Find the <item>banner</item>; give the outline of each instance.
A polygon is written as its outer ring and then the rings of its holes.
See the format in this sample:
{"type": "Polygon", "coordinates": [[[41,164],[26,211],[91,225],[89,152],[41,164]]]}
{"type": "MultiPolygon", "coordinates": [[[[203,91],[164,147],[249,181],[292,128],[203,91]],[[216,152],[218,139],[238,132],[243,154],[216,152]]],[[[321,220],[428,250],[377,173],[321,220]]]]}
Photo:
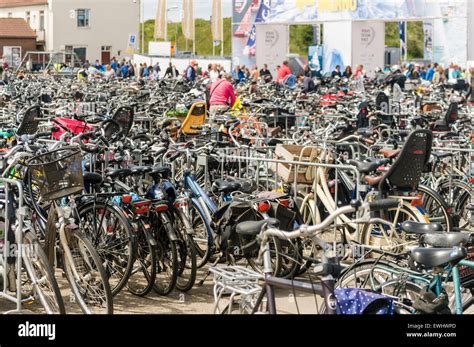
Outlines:
{"type": "Polygon", "coordinates": [[[256,28],[256,44],[259,48],[256,53],[256,62],[257,66],[261,67],[265,64],[267,64],[269,69],[275,77],[277,65],[281,65],[283,61],[287,60],[287,56],[289,47],[289,29],[287,25],[258,25],[256,28]]]}
{"type": "Polygon", "coordinates": [[[384,68],[385,24],[383,21],[354,21],[352,24],[352,55],[350,63],[354,66],[358,65],[362,65],[365,71],[372,77],[376,68],[384,69],[384,68]]]}
{"type": "Polygon", "coordinates": [[[244,54],[251,55],[256,55],[256,24],[259,23],[265,22],[268,17],[270,13],[271,0],[262,0],[259,8],[257,14],[255,21],[249,33],[247,44],[244,50],[244,54]]]}
{"type": "Polygon", "coordinates": [[[316,24],[314,25],[313,26],[313,44],[317,46],[320,45],[321,45],[321,24],[316,24]]]}
{"type": "Polygon", "coordinates": [[[318,21],[357,20],[382,20],[405,21],[411,19],[436,18],[452,16],[466,16],[467,10],[467,3],[473,0],[276,0],[272,2],[269,16],[267,22],[278,23],[288,23],[318,21]],[[450,8],[446,11],[443,9],[450,8]]]}
{"type": "Polygon", "coordinates": [[[155,39],[166,39],[167,35],[167,0],[158,0],[158,4],[156,17],[155,22],[155,39]]]}
{"type": "Polygon", "coordinates": [[[223,29],[222,14],[222,10],[221,1],[219,0],[213,0],[212,5],[212,6],[211,29],[214,43],[219,42],[223,40],[223,29]]]}
{"type": "Polygon", "coordinates": [[[194,7],[193,0],[183,0],[183,6],[182,27],[183,33],[185,38],[189,40],[194,40],[194,7]]]}
{"type": "Polygon", "coordinates": [[[406,36],[406,22],[399,22],[399,26],[400,44],[400,56],[402,60],[406,60],[407,59],[407,55],[406,36]]]}
{"type": "Polygon", "coordinates": [[[425,21],[423,22],[424,42],[424,59],[426,60],[430,60],[430,62],[433,58],[433,22],[431,21],[425,21]]]}

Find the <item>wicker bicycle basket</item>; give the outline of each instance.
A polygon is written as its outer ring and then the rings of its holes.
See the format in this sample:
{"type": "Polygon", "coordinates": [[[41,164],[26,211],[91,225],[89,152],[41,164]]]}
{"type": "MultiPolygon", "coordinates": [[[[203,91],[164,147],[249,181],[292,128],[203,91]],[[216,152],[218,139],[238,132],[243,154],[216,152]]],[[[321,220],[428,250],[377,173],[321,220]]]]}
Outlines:
{"type": "Polygon", "coordinates": [[[78,193],[83,191],[84,187],[82,165],[82,156],[79,148],[69,147],[65,147],[60,149],[39,155],[33,158],[28,161],[28,166],[31,172],[32,183],[36,184],[39,188],[42,200],[48,201],[58,199],[78,193]]]}

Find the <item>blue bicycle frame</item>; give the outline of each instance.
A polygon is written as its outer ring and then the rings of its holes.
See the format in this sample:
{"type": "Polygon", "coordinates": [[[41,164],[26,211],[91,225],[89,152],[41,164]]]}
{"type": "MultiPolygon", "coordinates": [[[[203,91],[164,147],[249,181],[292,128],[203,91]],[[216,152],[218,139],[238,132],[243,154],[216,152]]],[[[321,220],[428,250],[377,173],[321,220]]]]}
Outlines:
{"type": "MultiPolygon", "coordinates": [[[[191,192],[191,200],[193,204],[205,218],[204,223],[206,227],[208,235],[208,244],[212,245],[214,241],[213,232],[210,222],[212,219],[212,215],[218,210],[218,206],[214,202],[209,196],[201,187],[196,181],[194,176],[189,170],[185,170],[183,174],[184,186],[187,190],[188,188],[191,192]]],[[[230,194],[226,194],[222,197],[224,202],[232,201],[232,197],[230,194]]]]}

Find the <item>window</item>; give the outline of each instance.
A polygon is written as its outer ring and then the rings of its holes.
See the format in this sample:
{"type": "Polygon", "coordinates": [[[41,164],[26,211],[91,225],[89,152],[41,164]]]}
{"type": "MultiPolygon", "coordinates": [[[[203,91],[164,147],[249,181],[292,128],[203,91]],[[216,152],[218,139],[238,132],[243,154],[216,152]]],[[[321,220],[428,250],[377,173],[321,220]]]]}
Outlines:
{"type": "Polygon", "coordinates": [[[77,12],[77,27],[89,27],[90,14],[90,10],[88,9],[78,9],[77,12]]]}
{"type": "Polygon", "coordinates": [[[25,15],[27,23],[29,24],[27,25],[30,25],[30,21],[31,15],[30,11],[26,11],[25,15]]]}
{"type": "Polygon", "coordinates": [[[40,11],[39,24],[39,30],[45,30],[45,22],[44,11],[40,11]]]}
{"type": "Polygon", "coordinates": [[[101,49],[102,52],[110,52],[112,47],[113,46],[102,46],[101,49]]]}

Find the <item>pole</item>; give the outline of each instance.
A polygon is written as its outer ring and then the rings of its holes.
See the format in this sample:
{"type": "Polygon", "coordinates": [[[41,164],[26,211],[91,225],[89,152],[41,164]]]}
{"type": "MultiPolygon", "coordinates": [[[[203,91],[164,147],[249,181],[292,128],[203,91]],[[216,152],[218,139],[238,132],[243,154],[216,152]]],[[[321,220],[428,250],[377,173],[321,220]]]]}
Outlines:
{"type": "Polygon", "coordinates": [[[145,14],[144,7],[145,6],[143,0],[140,0],[140,12],[141,12],[139,16],[141,21],[141,54],[144,54],[145,46],[145,34],[144,36],[145,28],[145,23],[144,12],[145,14]],[[142,17],[143,15],[143,19],[142,17]]]}
{"type": "Polygon", "coordinates": [[[195,32],[196,30],[195,24],[194,11],[194,5],[193,8],[193,56],[195,56],[196,52],[195,32]]]}
{"type": "Polygon", "coordinates": [[[176,22],[175,35],[175,56],[178,51],[178,22],[176,22]]]}
{"type": "Polygon", "coordinates": [[[407,21],[404,22],[405,30],[405,55],[404,57],[405,63],[408,59],[408,28],[407,21]]]}
{"type": "Polygon", "coordinates": [[[222,15],[221,14],[221,19],[222,23],[221,28],[221,55],[223,58],[224,54],[224,19],[222,15]]]}
{"type": "Polygon", "coordinates": [[[165,40],[163,41],[167,42],[168,40],[168,17],[169,11],[167,8],[166,13],[165,24],[166,22],[165,29],[165,40]]]}

